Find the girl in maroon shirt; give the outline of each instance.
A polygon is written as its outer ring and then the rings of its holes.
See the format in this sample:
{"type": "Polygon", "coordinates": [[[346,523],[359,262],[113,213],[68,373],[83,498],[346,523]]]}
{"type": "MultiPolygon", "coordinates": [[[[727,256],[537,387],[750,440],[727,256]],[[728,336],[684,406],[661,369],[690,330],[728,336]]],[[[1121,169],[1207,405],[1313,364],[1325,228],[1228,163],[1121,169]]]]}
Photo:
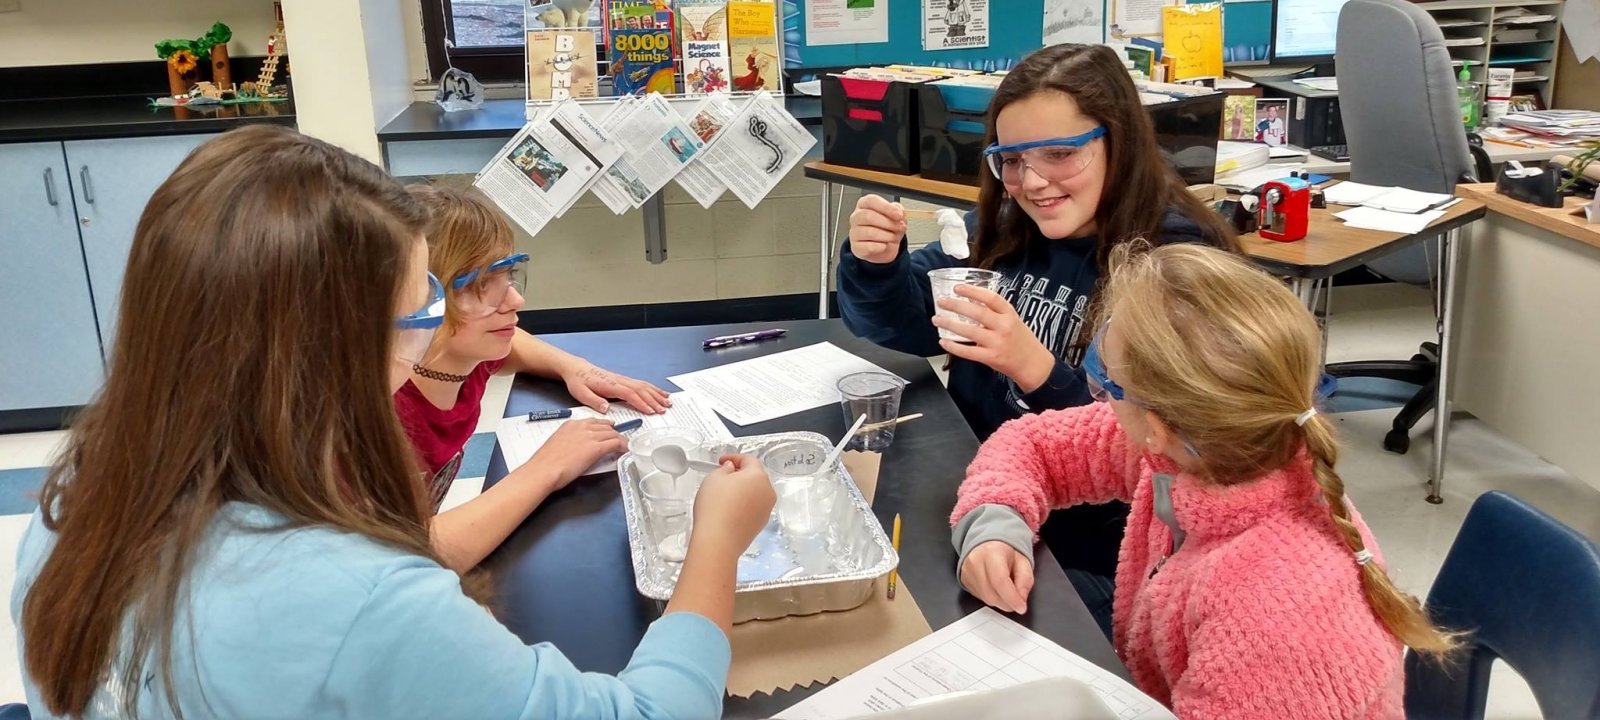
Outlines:
{"type": "MultiPolygon", "coordinates": [[[[394,395],[397,411],[419,457],[436,508],[453,480],[464,447],[477,428],[482,398],[490,375],[503,372],[520,372],[562,380],[574,398],[597,411],[606,412],[609,398],[623,401],[646,415],[661,412],[670,404],[667,393],[648,383],[610,373],[542,341],[517,327],[517,311],[522,307],[522,272],[529,256],[514,252],[512,231],[497,210],[475,191],[418,185],[409,190],[429,208],[430,220],[425,234],[430,250],[430,270],[442,281],[447,297],[446,318],[424,360],[414,366],[408,382],[394,395]]],[[[567,421],[533,457],[475,499],[435,516],[432,528],[433,544],[444,562],[461,573],[472,568],[504,540],[545,497],[568,484],[602,456],[623,451],[627,441],[604,420],[578,419],[567,421]]]]}

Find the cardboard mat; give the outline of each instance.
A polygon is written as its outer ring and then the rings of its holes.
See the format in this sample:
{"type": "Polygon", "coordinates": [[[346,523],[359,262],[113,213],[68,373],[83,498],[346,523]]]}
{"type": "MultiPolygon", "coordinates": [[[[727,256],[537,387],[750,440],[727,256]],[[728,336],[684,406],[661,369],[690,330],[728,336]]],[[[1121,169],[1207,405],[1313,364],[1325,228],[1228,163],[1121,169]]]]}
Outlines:
{"type": "MultiPolygon", "coordinates": [[[[770,693],[844,677],[931,633],[931,629],[902,577],[894,601],[886,599],[886,577],[877,579],[871,598],[862,606],[848,611],[743,623],[734,627],[730,636],[733,658],[728,681],[728,694],[746,698],[758,692],[770,693]]],[[[847,452],[843,461],[870,504],[875,494],[881,456],[875,453],[847,452]]]]}

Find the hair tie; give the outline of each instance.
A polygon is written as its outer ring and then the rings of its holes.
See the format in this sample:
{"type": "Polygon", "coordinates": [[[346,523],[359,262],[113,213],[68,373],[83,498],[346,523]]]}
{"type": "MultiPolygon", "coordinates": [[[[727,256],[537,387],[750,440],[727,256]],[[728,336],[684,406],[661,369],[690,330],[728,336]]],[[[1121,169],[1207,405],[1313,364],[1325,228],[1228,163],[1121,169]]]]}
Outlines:
{"type": "Polygon", "coordinates": [[[1368,565],[1374,558],[1373,554],[1368,549],[1363,549],[1354,553],[1356,562],[1360,565],[1368,565]]]}
{"type": "Polygon", "coordinates": [[[1307,409],[1296,417],[1295,422],[1296,426],[1304,427],[1306,423],[1314,417],[1319,414],[1317,409],[1313,407],[1307,409]]]}

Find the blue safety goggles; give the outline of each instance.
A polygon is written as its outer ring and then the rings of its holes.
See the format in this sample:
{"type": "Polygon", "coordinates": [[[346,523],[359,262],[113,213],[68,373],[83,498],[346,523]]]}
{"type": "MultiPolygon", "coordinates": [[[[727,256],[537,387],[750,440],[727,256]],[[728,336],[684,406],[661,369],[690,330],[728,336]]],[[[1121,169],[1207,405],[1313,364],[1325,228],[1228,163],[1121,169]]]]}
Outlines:
{"type": "MultiPolygon", "coordinates": [[[[1094,338],[1086,349],[1081,363],[1092,398],[1099,402],[1120,401],[1128,399],[1124,388],[1110,378],[1105,366],[1099,349],[1109,322],[1108,320],[1097,332],[1094,338]]],[[[1337,379],[1333,376],[1323,372],[1314,393],[1314,403],[1319,405],[1326,401],[1337,389],[1337,379]]],[[[1180,438],[1191,455],[1198,457],[1198,453],[1190,442],[1180,434],[1180,438]]],[[[1136,400],[1130,400],[1135,404],[1144,407],[1136,400]]]]}
{"type": "MultiPolygon", "coordinates": [[[[489,275],[504,272],[515,275],[520,276],[521,265],[529,262],[530,256],[525,253],[517,253],[491,263],[483,270],[489,275]]],[[[452,288],[459,291],[465,288],[480,277],[480,269],[476,268],[453,279],[452,288]]]]}
{"type": "Polygon", "coordinates": [[[1106,130],[1102,125],[1079,135],[1005,145],[991,144],[982,151],[983,159],[995,177],[1009,184],[1021,183],[1023,169],[1029,168],[1049,182],[1061,182],[1077,175],[1088,165],[1089,155],[1079,151],[1094,140],[1106,136],[1106,130]]]}
{"type": "Polygon", "coordinates": [[[428,300],[420,309],[413,313],[396,319],[395,324],[398,330],[420,330],[435,329],[442,325],[445,315],[445,298],[443,288],[440,282],[430,271],[427,275],[428,279],[430,295],[428,300]]]}
{"type": "Polygon", "coordinates": [[[443,287],[437,278],[430,272],[428,276],[430,296],[420,310],[394,320],[397,331],[394,353],[398,358],[413,364],[420,363],[431,344],[435,332],[444,322],[446,305],[443,287]]]}

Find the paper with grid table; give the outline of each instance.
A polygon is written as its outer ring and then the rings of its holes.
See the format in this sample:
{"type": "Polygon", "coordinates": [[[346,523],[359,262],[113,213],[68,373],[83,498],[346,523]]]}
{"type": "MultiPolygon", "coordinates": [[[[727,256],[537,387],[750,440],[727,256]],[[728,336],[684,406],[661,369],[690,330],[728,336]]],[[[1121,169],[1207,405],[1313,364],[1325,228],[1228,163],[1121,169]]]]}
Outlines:
{"type": "Polygon", "coordinates": [[[1176,720],[1171,711],[1135,688],[1132,684],[986,607],[878,661],[775,716],[779,720],[841,720],[908,706],[919,700],[962,691],[1008,687],[1046,677],[1065,676],[1087,684],[1123,720],[1176,720]]]}

